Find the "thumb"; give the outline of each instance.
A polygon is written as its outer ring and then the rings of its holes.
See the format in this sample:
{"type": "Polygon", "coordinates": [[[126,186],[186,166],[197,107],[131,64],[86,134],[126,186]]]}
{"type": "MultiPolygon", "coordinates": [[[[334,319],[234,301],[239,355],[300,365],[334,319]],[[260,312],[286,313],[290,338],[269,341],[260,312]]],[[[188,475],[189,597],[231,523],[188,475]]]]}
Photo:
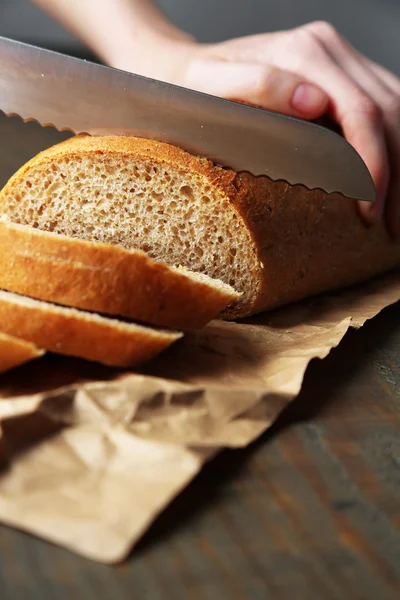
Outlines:
{"type": "Polygon", "coordinates": [[[305,119],[316,119],[324,114],[328,105],[329,97],[321,88],[288,71],[269,65],[245,62],[231,62],[212,57],[201,57],[193,60],[186,69],[184,86],[215,96],[246,103],[294,117],[299,117],[305,119]]]}
{"type": "Polygon", "coordinates": [[[215,58],[205,57],[194,59],[186,69],[183,85],[187,87],[213,95],[254,105],[269,110],[300,118],[314,119],[324,114],[327,108],[329,98],[323,90],[291,72],[279,69],[273,66],[255,63],[226,61],[215,58]]]}

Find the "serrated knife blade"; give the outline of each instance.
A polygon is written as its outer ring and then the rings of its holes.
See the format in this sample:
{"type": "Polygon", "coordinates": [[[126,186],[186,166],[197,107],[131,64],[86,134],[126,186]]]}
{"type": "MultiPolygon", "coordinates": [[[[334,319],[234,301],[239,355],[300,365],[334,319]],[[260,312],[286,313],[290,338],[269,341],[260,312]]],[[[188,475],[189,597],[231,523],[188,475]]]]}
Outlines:
{"type": "Polygon", "coordinates": [[[265,175],[274,180],[283,180],[293,185],[302,185],[311,189],[319,188],[329,193],[338,192],[350,198],[375,201],[375,188],[367,167],[357,152],[344,138],[328,129],[302,120],[285,116],[96,64],[12,40],[0,37],[0,109],[7,115],[17,115],[26,120],[36,120],[42,125],[51,125],[61,130],[69,129],[75,133],[133,135],[172,143],[192,153],[206,157],[218,164],[239,171],[248,171],[257,176],[265,175]]]}

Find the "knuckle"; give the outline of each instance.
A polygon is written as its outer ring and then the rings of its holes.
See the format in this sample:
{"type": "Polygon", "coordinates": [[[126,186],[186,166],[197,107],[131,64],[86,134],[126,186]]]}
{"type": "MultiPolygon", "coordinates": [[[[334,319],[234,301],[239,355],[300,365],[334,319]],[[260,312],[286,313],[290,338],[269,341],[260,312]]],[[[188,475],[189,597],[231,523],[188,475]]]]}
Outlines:
{"type": "Polygon", "coordinates": [[[400,95],[394,94],[388,98],[384,105],[385,113],[392,119],[396,121],[400,121],[400,95]]]}
{"type": "Polygon", "coordinates": [[[380,108],[372,99],[362,93],[357,96],[355,96],[353,103],[353,109],[356,113],[372,120],[379,120],[382,116],[382,112],[380,108]]]}
{"type": "Polygon", "coordinates": [[[321,43],[317,35],[313,31],[301,26],[291,37],[290,41],[291,43],[288,49],[292,52],[292,56],[304,61],[313,60],[322,53],[322,48],[321,43]]]}
{"type": "Polygon", "coordinates": [[[334,39],[338,39],[339,35],[335,27],[330,23],[326,21],[322,20],[319,20],[312,22],[305,26],[306,30],[307,30],[321,39],[327,40],[334,39]]]}
{"type": "Polygon", "coordinates": [[[256,97],[260,100],[264,98],[268,95],[270,90],[274,89],[274,88],[278,82],[278,78],[280,77],[280,72],[277,68],[271,67],[263,67],[259,72],[255,82],[254,89],[254,93],[256,97]]]}

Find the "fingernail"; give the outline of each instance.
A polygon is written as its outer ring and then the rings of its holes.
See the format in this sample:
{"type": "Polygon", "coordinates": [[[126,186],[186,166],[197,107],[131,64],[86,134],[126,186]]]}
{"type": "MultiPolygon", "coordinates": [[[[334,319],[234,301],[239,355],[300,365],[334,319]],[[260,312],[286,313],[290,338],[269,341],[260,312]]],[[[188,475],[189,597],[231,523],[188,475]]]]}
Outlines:
{"type": "Polygon", "coordinates": [[[297,86],[292,97],[292,106],[297,110],[301,112],[322,112],[328,102],[328,98],[324,91],[317,87],[311,84],[306,84],[304,83],[297,86]]]}

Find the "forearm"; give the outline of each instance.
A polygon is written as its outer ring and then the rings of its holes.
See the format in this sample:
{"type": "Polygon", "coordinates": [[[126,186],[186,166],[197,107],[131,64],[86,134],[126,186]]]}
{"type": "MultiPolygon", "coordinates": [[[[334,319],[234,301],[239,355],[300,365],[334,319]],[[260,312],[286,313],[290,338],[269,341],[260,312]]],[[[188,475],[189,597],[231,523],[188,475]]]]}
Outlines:
{"type": "Polygon", "coordinates": [[[83,42],[108,65],[162,79],[173,79],[174,66],[178,67],[182,53],[181,44],[193,44],[192,38],[171,24],[152,0],[111,0],[113,2],[93,0],[32,0],[39,6],[59,21],[83,42]]]}

